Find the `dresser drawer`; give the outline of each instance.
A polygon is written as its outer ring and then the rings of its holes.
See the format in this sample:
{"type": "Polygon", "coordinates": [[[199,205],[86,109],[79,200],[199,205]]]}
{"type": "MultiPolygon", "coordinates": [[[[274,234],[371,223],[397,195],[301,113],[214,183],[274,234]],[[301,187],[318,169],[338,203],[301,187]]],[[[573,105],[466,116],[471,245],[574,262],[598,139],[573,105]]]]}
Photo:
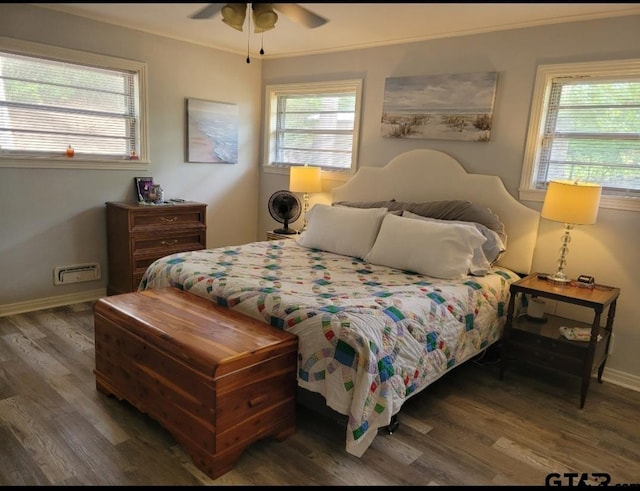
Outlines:
{"type": "Polygon", "coordinates": [[[187,208],[186,209],[154,210],[152,212],[140,211],[132,214],[131,219],[131,231],[133,232],[150,227],[154,229],[165,227],[177,227],[204,226],[205,221],[204,216],[204,210],[200,208],[187,208]]]}
{"type": "Polygon", "coordinates": [[[132,236],[133,245],[132,249],[134,255],[138,255],[142,254],[147,255],[152,251],[159,255],[167,255],[177,251],[182,251],[195,250],[203,248],[205,243],[205,234],[204,230],[189,230],[179,233],[174,232],[168,233],[159,233],[151,235],[137,236],[132,236]]]}
{"type": "Polygon", "coordinates": [[[133,266],[134,275],[142,277],[147,268],[156,260],[163,256],[156,254],[152,254],[154,255],[136,256],[133,257],[133,266]]]}
{"type": "Polygon", "coordinates": [[[148,267],[155,261],[170,254],[195,250],[200,250],[204,248],[204,244],[198,244],[191,242],[187,248],[187,246],[183,246],[176,250],[164,249],[148,249],[146,254],[136,254],[132,256],[133,266],[133,282],[131,291],[135,291],[140,283],[148,267]]]}

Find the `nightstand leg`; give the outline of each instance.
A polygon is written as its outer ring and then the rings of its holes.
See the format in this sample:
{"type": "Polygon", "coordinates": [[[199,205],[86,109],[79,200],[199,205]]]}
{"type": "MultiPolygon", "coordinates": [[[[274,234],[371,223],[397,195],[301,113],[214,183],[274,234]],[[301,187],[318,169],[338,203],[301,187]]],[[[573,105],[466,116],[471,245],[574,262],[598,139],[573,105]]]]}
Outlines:
{"type": "Polygon", "coordinates": [[[510,296],[507,313],[507,316],[503,331],[502,341],[500,362],[499,379],[503,380],[505,368],[506,368],[506,362],[508,347],[508,342],[513,320],[514,311],[516,294],[512,292],[510,296]]]}
{"type": "Polygon", "coordinates": [[[587,394],[589,386],[590,381],[590,377],[588,378],[584,378],[583,376],[581,391],[580,405],[580,409],[583,409],[585,404],[587,394]]]}
{"type": "Polygon", "coordinates": [[[605,329],[609,333],[607,340],[606,339],[605,355],[604,359],[600,365],[598,369],[598,377],[597,379],[599,383],[602,383],[602,376],[608,356],[609,352],[610,344],[612,336],[613,324],[615,316],[616,310],[617,299],[611,303],[609,307],[607,317],[607,323],[605,329]]]}
{"type": "Polygon", "coordinates": [[[582,409],[584,406],[594,366],[593,367],[594,361],[601,316],[601,311],[596,309],[593,322],[591,329],[591,337],[587,354],[584,364],[582,379],[581,400],[580,408],[582,409]]]}

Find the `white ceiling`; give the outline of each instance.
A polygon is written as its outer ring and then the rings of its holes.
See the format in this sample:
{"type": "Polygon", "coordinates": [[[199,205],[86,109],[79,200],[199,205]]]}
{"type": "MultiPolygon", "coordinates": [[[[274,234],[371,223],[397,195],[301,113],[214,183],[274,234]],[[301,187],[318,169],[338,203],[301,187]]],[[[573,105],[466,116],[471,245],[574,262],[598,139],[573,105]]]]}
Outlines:
{"type": "Polygon", "coordinates": [[[57,3],[53,4],[33,4],[126,27],[237,53],[246,53],[249,43],[251,56],[255,55],[263,44],[266,58],[331,52],[487,32],[565,22],[581,21],[609,17],[640,14],[640,3],[374,3],[301,3],[305,8],[328,19],[328,23],[313,29],[303,27],[280,14],[276,28],[261,35],[245,30],[241,32],[223,24],[220,13],[209,19],[199,20],[189,19],[190,15],[209,5],[204,3],[57,3]]]}

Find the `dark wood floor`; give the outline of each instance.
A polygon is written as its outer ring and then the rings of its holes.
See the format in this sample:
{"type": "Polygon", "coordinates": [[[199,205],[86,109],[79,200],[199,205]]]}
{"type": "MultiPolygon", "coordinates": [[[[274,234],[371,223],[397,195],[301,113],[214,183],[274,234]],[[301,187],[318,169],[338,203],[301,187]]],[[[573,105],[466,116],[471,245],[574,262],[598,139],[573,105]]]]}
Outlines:
{"type": "Polygon", "coordinates": [[[298,410],[296,434],[284,441],[262,440],[247,449],[232,471],[213,481],[198,470],[174,439],[155,422],[125,403],[98,393],[95,388],[92,303],[86,303],[0,318],[0,485],[429,485],[544,485],[548,474],[558,474],[553,483],[574,484],[584,475],[592,485],[606,478],[595,474],[609,474],[612,484],[640,483],[640,393],[593,379],[584,410],[579,409],[580,380],[526,366],[512,366],[499,382],[497,366],[491,355],[458,367],[408,402],[400,415],[400,428],[391,435],[381,432],[361,459],[344,452],[344,427],[303,407],[298,410]]]}

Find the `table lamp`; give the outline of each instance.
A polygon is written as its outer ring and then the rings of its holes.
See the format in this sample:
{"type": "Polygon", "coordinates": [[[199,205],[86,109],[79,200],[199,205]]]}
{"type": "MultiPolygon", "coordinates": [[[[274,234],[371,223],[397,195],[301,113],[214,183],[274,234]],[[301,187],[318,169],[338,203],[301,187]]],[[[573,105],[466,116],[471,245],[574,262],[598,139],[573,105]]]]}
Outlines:
{"type": "Polygon", "coordinates": [[[570,239],[570,232],[575,224],[594,224],[596,221],[601,193],[601,185],[575,181],[550,181],[547,190],[541,212],[541,217],[564,223],[564,233],[556,272],[548,278],[552,282],[560,284],[567,284],[571,281],[564,272],[570,239]]]}
{"type": "Polygon", "coordinates": [[[322,191],[321,176],[321,168],[317,167],[306,166],[296,166],[290,167],[290,177],[289,190],[292,192],[300,192],[304,193],[303,198],[303,226],[301,232],[305,230],[307,225],[307,220],[306,216],[309,205],[309,193],[322,191]]]}

